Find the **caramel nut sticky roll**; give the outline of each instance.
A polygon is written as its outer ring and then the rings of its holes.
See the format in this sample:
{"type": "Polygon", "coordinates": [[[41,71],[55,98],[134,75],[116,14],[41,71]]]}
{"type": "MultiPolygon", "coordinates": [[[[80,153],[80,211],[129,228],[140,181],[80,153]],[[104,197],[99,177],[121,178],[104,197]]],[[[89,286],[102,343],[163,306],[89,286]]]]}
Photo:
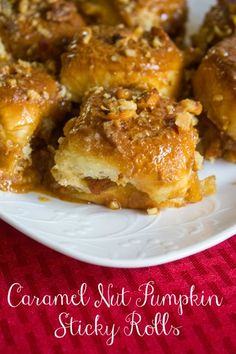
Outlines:
{"type": "Polygon", "coordinates": [[[3,43],[8,51],[16,58],[32,61],[36,60],[43,62],[54,59],[59,60],[61,54],[73,37],[75,32],[81,29],[84,24],[84,21],[78,12],[76,6],[73,1],[57,0],[14,0],[12,1],[6,0],[7,6],[0,8],[0,33],[3,43]]]}
{"type": "Polygon", "coordinates": [[[122,25],[114,27],[102,26],[95,26],[91,28],[86,28],[71,44],[67,52],[63,54],[62,59],[61,81],[71,93],[73,101],[80,101],[84,93],[91,88],[97,86],[103,86],[107,88],[121,86],[138,86],[158,89],[161,95],[169,97],[176,97],[179,93],[183,72],[183,57],[182,53],[169,38],[167,34],[160,28],[153,28],[151,32],[144,32],[139,28],[135,30],[126,28],[122,25]]]}
{"type": "Polygon", "coordinates": [[[186,0],[112,0],[114,1],[106,0],[90,0],[86,1],[82,0],[78,0],[79,7],[92,24],[96,21],[101,24],[112,25],[123,23],[128,26],[140,26],[146,30],[149,30],[153,27],[157,27],[162,26],[170,35],[175,36],[179,35],[183,30],[185,23],[187,12],[186,0]]]}
{"type": "Polygon", "coordinates": [[[218,0],[217,4],[211,8],[205,17],[204,21],[197,34],[193,35],[193,43],[194,47],[199,48],[203,55],[214,45],[220,41],[226,38],[231,36],[235,33],[236,27],[236,0],[218,0]]]}
{"type": "Polygon", "coordinates": [[[230,156],[230,149],[232,154],[231,160],[235,160],[236,156],[236,150],[235,146],[236,138],[236,36],[233,36],[220,42],[211,49],[203,60],[194,77],[193,84],[195,96],[203,105],[207,117],[215,126],[219,132],[220,142],[223,156],[227,145],[227,156],[230,156]]]}
{"type": "Polygon", "coordinates": [[[229,162],[236,163],[236,140],[231,138],[222,131],[221,131],[208,119],[200,119],[198,128],[201,140],[200,147],[202,152],[204,156],[207,160],[213,161],[218,158],[223,158],[229,162]]]}
{"type": "Polygon", "coordinates": [[[7,190],[12,190],[18,186],[26,185],[30,180],[31,176],[25,176],[24,172],[31,164],[32,140],[37,138],[47,143],[50,141],[51,133],[53,129],[67,111],[69,107],[68,101],[65,95],[65,90],[49,75],[40,66],[26,62],[20,61],[14,64],[11,64],[0,67],[0,189],[7,190]]]}
{"type": "Polygon", "coordinates": [[[201,104],[187,99],[177,104],[171,100],[162,98],[155,89],[149,91],[143,90],[118,88],[110,90],[98,88],[89,93],[84,99],[79,116],[70,120],[65,126],[64,131],[65,136],[59,140],[59,148],[55,155],[55,165],[52,170],[53,177],[60,185],[79,192],[79,196],[82,200],[108,206],[113,209],[121,207],[126,208],[149,209],[173,206],[177,207],[182,206],[189,202],[196,202],[202,199],[204,193],[211,193],[214,189],[214,178],[202,183],[198,180],[197,171],[201,168],[202,158],[196,151],[196,145],[198,141],[198,135],[194,126],[196,122],[195,116],[201,113],[201,104]]]}

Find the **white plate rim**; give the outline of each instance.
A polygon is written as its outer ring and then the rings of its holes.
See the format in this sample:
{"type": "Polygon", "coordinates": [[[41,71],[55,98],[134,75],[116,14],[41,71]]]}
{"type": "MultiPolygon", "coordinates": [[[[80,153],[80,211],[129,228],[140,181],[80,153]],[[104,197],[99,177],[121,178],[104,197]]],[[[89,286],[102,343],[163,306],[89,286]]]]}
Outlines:
{"type": "Polygon", "coordinates": [[[193,255],[206,250],[219,244],[234,236],[236,232],[236,224],[229,228],[211,237],[196,244],[186,247],[184,247],[176,251],[172,251],[167,253],[160,256],[151,257],[144,259],[114,259],[97,257],[90,255],[84,255],[83,253],[76,251],[76,252],[65,247],[61,247],[60,245],[50,241],[50,240],[45,241],[44,239],[38,237],[36,233],[30,232],[23,226],[19,223],[14,221],[9,217],[2,212],[0,214],[2,220],[4,221],[33,240],[62,254],[83,262],[88,263],[99,266],[118,268],[143,268],[160,265],[176,261],[193,255]]]}

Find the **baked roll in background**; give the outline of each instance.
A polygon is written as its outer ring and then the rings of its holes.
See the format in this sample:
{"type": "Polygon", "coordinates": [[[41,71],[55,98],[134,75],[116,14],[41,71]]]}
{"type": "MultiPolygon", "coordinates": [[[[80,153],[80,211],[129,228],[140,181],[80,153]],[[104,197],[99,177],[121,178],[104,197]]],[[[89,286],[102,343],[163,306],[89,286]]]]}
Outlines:
{"type": "Polygon", "coordinates": [[[7,190],[17,190],[18,186],[22,190],[33,187],[30,182],[33,175],[25,173],[27,169],[32,163],[31,156],[33,139],[37,138],[47,143],[50,141],[52,131],[69,108],[69,104],[65,96],[65,90],[49,75],[39,66],[21,60],[14,64],[5,65],[0,68],[0,189],[7,190]]]}
{"type": "Polygon", "coordinates": [[[135,29],[129,29],[121,25],[112,27],[104,26],[100,26],[88,27],[72,42],[67,51],[62,57],[61,81],[71,93],[73,101],[80,101],[86,91],[95,86],[102,86],[106,88],[122,86],[132,86],[158,89],[161,95],[169,97],[175,97],[179,95],[183,76],[183,54],[170,39],[166,33],[160,28],[153,28],[150,32],[146,32],[139,28],[135,29]]]}
{"type": "Polygon", "coordinates": [[[55,155],[55,165],[52,170],[53,177],[60,185],[79,192],[79,199],[108,206],[115,209],[119,207],[145,209],[166,207],[173,206],[177,207],[182,206],[189,202],[196,202],[201,200],[204,194],[214,192],[214,178],[201,183],[198,178],[197,171],[201,168],[202,158],[196,151],[198,135],[194,126],[196,122],[195,115],[199,115],[202,109],[200,104],[190,100],[185,100],[177,104],[171,100],[162,98],[155,89],[148,91],[144,90],[119,88],[108,90],[97,88],[90,93],[84,99],[79,116],[70,120],[65,126],[64,131],[65,136],[59,140],[59,148],[55,155]]]}
{"type": "Polygon", "coordinates": [[[212,46],[216,44],[220,41],[226,38],[231,36],[235,33],[236,29],[236,0],[218,0],[216,5],[211,7],[209,11],[206,15],[204,21],[197,34],[193,35],[193,45],[201,50],[201,53],[204,55],[212,46]]]}
{"type": "Polygon", "coordinates": [[[193,84],[195,96],[203,105],[205,114],[209,120],[213,123],[216,128],[214,126],[211,134],[209,130],[211,126],[208,123],[207,133],[209,144],[212,147],[207,154],[212,157],[225,157],[231,161],[236,162],[236,37],[235,35],[220,42],[211,49],[203,60],[193,79],[193,84]],[[218,149],[215,148],[217,143],[218,149]],[[216,140],[214,144],[214,139],[216,140]]]}
{"type": "Polygon", "coordinates": [[[93,24],[96,21],[101,24],[114,25],[121,23],[123,23],[128,26],[140,26],[149,31],[152,27],[161,26],[172,36],[177,36],[182,35],[185,25],[187,14],[187,5],[185,0],[112,0],[114,1],[107,0],[90,0],[86,1],[82,0],[78,0],[79,7],[87,17],[93,24]]]}
{"type": "Polygon", "coordinates": [[[13,1],[6,0],[2,2],[0,10],[0,36],[7,50],[17,59],[22,59],[32,61],[34,60],[44,62],[48,60],[59,60],[61,54],[73,37],[76,31],[81,29],[84,24],[84,20],[79,13],[74,2],[69,0],[11,0],[13,1]]]}

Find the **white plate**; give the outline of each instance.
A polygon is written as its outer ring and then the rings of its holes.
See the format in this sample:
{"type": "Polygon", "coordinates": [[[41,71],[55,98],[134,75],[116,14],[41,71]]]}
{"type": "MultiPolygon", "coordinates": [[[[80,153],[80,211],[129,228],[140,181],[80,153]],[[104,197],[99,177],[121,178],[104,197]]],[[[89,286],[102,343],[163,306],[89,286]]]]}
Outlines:
{"type": "MultiPolygon", "coordinates": [[[[179,259],[206,249],[228,238],[236,233],[236,165],[226,163],[218,160],[213,166],[207,162],[202,177],[214,174],[217,176],[218,192],[215,196],[205,199],[200,203],[188,206],[181,209],[171,209],[164,211],[158,216],[151,217],[136,211],[124,210],[115,212],[99,206],[74,204],[52,199],[48,202],[39,202],[39,194],[32,193],[24,195],[18,195],[7,193],[0,193],[0,214],[3,219],[34,239],[52,248],[77,259],[99,265],[119,267],[140,267],[156,265],[179,259]]],[[[193,0],[191,4],[191,13],[192,25],[197,26],[196,18],[200,22],[205,11],[213,1],[193,0]]]]}

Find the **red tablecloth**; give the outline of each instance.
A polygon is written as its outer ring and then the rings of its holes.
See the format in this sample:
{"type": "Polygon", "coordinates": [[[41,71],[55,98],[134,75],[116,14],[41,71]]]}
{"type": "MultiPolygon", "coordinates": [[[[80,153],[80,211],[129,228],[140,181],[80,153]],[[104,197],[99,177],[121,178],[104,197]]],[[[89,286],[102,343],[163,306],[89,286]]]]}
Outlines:
{"type": "Polygon", "coordinates": [[[174,354],[236,353],[236,302],[235,298],[236,262],[236,238],[232,238],[218,246],[192,257],[166,265],[136,270],[123,270],[98,267],[76,261],[51,250],[35,242],[4,223],[0,221],[0,265],[0,353],[9,354],[27,353],[59,354],[84,353],[88,354],[105,353],[139,354],[143,353],[174,354]],[[204,296],[217,295],[219,301],[223,298],[222,306],[198,306],[189,304],[184,307],[182,316],[178,312],[181,308],[173,304],[160,307],[152,306],[149,301],[142,307],[138,307],[136,302],[139,297],[143,302],[142,292],[139,286],[151,281],[156,295],[175,294],[188,294],[192,285],[196,287],[195,294],[204,296]],[[94,334],[90,336],[71,335],[67,330],[60,329],[59,316],[64,311],[76,320],[80,320],[83,325],[94,324],[96,315],[100,315],[99,321],[111,331],[113,325],[120,330],[114,337],[114,344],[109,346],[105,343],[109,337],[94,334]],[[46,295],[64,294],[71,295],[76,293],[82,283],[86,283],[88,288],[83,299],[85,303],[91,297],[87,306],[79,305],[35,306],[27,306],[20,303],[23,294],[30,294],[31,300],[34,295],[42,299],[46,295]],[[108,308],[105,303],[96,309],[94,302],[98,297],[98,283],[102,283],[105,290],[108,284],[113,284],[112,294],[117,294],[123,286],[127,292],[121,305],[108,308]],[[173,331],[168,335],[166,333],[141,336],[141,332],[147,324],[151,323],[157,312],[170,314],[166,329],[170,330],[168,326],[179,327],[180,335],[174,335],[173,331]],[[131,324],[125,321],[126,316],[134,311],[141,320],[130,337],[128,336],[131,324]],[[9,291],[10,286],[18,282],[23,288],[20,293],[16,293],[16,285],[9,291]],[[66,335],[62,338],[56,338],[55,333],[59,336],[66,335]]]}

